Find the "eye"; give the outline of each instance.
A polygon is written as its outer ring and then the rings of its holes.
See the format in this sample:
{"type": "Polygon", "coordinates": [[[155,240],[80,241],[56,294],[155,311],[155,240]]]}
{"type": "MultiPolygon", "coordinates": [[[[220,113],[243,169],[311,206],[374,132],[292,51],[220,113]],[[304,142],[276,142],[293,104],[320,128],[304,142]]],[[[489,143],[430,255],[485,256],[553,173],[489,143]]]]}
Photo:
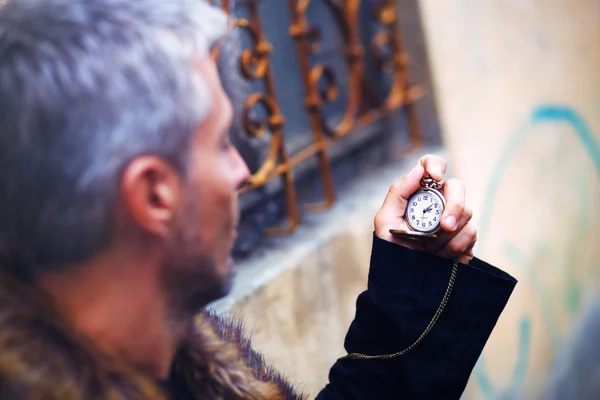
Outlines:
{"type": "Polygon", "coordinates": [[[225,151],[230,149],[232,145],[229,135],[225,135],[223,139],[222,138],[221,149],[225,151]]]}

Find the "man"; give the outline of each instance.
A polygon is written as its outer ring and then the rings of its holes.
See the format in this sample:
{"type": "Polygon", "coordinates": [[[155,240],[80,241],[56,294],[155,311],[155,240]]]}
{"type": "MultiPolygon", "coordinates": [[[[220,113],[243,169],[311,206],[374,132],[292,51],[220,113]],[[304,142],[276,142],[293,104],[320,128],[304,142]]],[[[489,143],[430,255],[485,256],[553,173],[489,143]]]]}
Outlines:
{"type": "MultiPolygon", "coordinates": [[[[208,303],[229,293],[234,270],[230,256],[237,221],[236,190],[248,179],[249,170],[227,137],[233,111],[208,52],[226,30],[226,19],[222,13],[198,0],[20,0],[10,2],[0,10],[0,399],[291,399],[304,398],[253,350],[237,324],[203,310],[208,303]]],[[[451,276],[453,258],[460,262],[451,295],[441,315],[408,354],[379,358],[350,355],[332,366],[329,384],[318,395],[319,399],[458,398],[483,347],[515,285],[515,279],[473,257],[476,232],[464,203],[464,184],[448,179],[444,188],[448,203],[440,239],[429,242],[407,242],[392,238],[388,229],[400,227],[407,196],[416,190],[425,172],[441,180],[447,164],[439,157],[425,156],[410,173],[393,185],[375,219],[374,243],[368,290],[357,299],[357,315],[345,339],[348,352],[372,356],[398,352],[417,340],[438,310],[451,276]]]]}

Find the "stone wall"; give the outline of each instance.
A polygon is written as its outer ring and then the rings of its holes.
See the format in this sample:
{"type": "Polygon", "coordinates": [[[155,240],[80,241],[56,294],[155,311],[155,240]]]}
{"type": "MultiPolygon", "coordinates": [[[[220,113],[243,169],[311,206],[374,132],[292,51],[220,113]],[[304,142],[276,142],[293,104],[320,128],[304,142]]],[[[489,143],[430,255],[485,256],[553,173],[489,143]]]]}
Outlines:
{"type": "Polygon", "coordinates": [[[600,2],[593,0],[562,1],[508,0],[420,0],[421,10],[446,148],[457,175],[466,181],[480,231],[477,253],[518,277],[520,282],[475,371],[466,398],[481,399],[500,399],[519,395],[527,398],[537,396],[559,354],[569,349],[572,334],[599,286],[600,256],[600,100],[600,2]]]}

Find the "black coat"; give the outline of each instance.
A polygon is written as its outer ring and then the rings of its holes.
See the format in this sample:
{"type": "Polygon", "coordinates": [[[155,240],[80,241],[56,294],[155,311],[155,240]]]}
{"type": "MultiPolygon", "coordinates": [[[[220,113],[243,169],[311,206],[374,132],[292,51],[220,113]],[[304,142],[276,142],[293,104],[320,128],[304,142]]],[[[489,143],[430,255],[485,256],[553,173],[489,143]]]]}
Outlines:
{"type": "MultiPolygon", "coordinates": [[[[513,277],[478,259],[473,259],[469,265],[459,264],[455,283],[446,306],[430,334],[410,352],[403,356],[391,359],[375,360],[347,359],[338,361],[331,369],[328,384],[318,395],[317,400],[384,399],[459,399],[466,386],[469,376],[516,284],[513,277]]],[[[368,289],[358,297],[356,316],[346,336],[345,347],[348,352],[375,355],[396,353],[410,346],[424,331],[438,308],[447,289],[453,262],[427,253],[410,250],[374,237],[369,276],[368,289]]]]}

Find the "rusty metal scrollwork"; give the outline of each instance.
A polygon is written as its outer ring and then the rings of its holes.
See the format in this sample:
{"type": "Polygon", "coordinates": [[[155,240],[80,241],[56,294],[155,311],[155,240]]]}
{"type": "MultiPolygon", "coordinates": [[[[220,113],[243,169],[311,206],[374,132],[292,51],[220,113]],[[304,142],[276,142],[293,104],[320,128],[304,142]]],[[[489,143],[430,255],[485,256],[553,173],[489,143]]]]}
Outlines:
{"type": "MultiPolygon", "coordinates": [[[[264,35],[256,3],[255,1],[246,1],[249,12],[249,19],[240,18],[231,20],[230,29],[240,28],[246,31],[252,39],[253,47],[243,50],[239,62],[240,70],[247,80],[262,80],[265,88],[264,93],[253,93],[246,99],[242,116],[242,123],[247,134],[252,137],[260,137],[268,130],[271,135],[271,141],[266,158],[257,171],[253,173],[246,186],[239,191],[243,193],[266,184],[271,179],[282,174],[285,193],[288,218],[288,226],[284,228],[272,228],[269,232],[273,234],[283,234],[291,232],[296,228],[299,222],[299,213],[292,168],[289,168],[290,162],[283,138],[283,131],[285,119],[280,110],[279,104],[276,98],[274,80],[272,75],[270,57],[273,48],[264,35]],[[257,107],[261,107],[266,115],[265,120],[258,120],[252,116],[253,112],[257,107]]],[[[230,12],[230,1],[224,0],[222,6],[226,12],[230,12]]],[[[218,54],[218,49],[212,54],[215,58],[218,54]]]]}
{"type": "Polygon", "coordinates": [[[404,49],[400,32],[396,6],[393,0],[380,0],[372,5],[377,22],[385,29],[373,37],[371,47],[376,63],[382,72],[392,75],[392,83],[384,105],[386,111],[393,111],[404,107],[409,125],[409,130],[414,146],[420,145],[421,138],[420,127],[413,103],[423,95],[423,89],[419,86],[409,86],[408,77],[408,68],[409,58],[404,49]]]}
{"type": "MultiPolygon", "coordinates": [[[[331,141],[342,140],[362,124],[367,124],[396,110],[403,108],[408,117],[411,140],[414,144],[419,144],[421,139],[420,130],[413,103],[420,93],[418,87],[412,88],[408,86],[407,57],[404,52],[394,0],[371,0],[374,20],[384,29],[372,37],[370,49],[379,70],[391,77],[391,85],[380,109],[371,109],[365,106],[363,89],[365,85],[365,50],[360,40],[359,23],[359,11],[362,0],[287,0],[291,18],[289,33],[294,40],[305,94],[304,105],[309,117],[313,133],[313,143],[291,156],[287,155],[283,133],[285,122],[276,97],[271,59],[274,49],[263,33],[256,0],[244,0],[249,13],[247,19],[231,19],[230,29],[242,29],[251,37],[253,45],[242,52],[239,61],[240,71],[247,80],[264,82],[264,91],[247,96],[242,113],[242,123],[247,134],[251,137],[261,137],[268,132],[271,136],[267,157],[240,192],[246,192],[262,186],[272,179],[279,176],[283,177],[288,216],[288,228],[269,231],[278,234],[292,232],[299,224],[299,210],[293,176],[294,167],[311,157],[317,157],[324,191],[324,201],[320,204],[308,206],[312,211],[331,207],[335,199],[328,149],[331,141]],[[312,1],[322,1],[330,10],[342,35],[345,59],[349,71],[347,78],[348,98],[342,120],[334,127],[328,126],[324,109],[326,104],[337,100],[339,92],[338,80],[333,70],[325,64],[311,64],[311,57],[320,51],[321,31],[309,22],[306,12],[312,1]],[[259,108],[264,118],[254,118],[259,108]]],[[[230,14],[231,0],[220,0],[221,7],[230,14]]],[[[219,48],[213,50],[213,57],[218,57],[219,48]]]]}
{"type": "Polygon", "coordinates": [[[358,28],[358,12],[361,0],[348,0],[341,2],[333,0],[323,0],[331,11],[343,36],[346,60],[349,68],[348,87],[348,103],[341,122],[333,128],[327,125],[323,108],[325,103],[335,101],[337,97],[337,83],[334,72],[328,67],[321,64],[310,66],[310,56],[316,53],[320,46],[320,34],[318,29],[310,24],[306,15],[311,0],[289,0],[289,5],[292,21],[290,28],[290,34],[295,40],[306,92],[305,107],[314,119],[313,129],[318,125],[319,130],[328,135],[338,138],[345,136],[353,129],[357,117],[360,104],[360,87],[363,67],[364,49],[360,42],[358,28]],[[321,90],[319,86],[323,79],[326,85],[326,90],[321,90]]]}

